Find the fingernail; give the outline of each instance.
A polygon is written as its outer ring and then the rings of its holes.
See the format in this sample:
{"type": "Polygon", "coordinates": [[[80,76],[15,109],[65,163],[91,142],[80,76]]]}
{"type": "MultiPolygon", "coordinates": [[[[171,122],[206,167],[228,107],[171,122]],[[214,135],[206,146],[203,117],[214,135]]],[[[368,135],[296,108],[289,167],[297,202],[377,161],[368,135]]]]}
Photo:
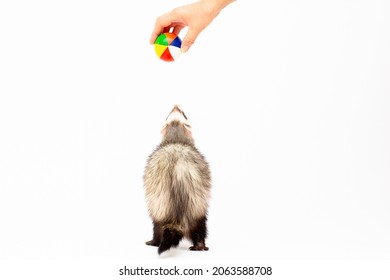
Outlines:
{"type": "Polygon", "coordinates": [[[181,49],[182,53],[186,53],[188,51],[189,47],[185,45],[186,46],[182,46],[181,49]]]}

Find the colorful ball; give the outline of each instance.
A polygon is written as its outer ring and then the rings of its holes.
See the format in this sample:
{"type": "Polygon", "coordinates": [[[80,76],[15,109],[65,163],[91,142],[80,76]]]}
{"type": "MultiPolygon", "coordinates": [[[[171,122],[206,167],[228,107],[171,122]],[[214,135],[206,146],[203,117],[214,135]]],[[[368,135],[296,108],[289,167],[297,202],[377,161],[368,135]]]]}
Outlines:
{"type": "Polygon", "coordinates": [[[180,57],[181,53],[181,45],[182,41],[181,40],[176,34],[170,33],[163,33],[159,35],[154,44],[155,48],[155,51],[158,57],[163,60],[168,62],[177,60],[180,57]]]}

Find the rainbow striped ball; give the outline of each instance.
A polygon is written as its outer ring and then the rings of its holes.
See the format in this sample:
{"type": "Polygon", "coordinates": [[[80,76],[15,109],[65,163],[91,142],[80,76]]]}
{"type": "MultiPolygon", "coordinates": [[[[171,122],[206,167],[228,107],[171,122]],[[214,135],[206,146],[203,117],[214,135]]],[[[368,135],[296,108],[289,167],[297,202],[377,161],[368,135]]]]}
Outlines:
{"type": "Polygon", "coordinates": [[[181,53],[181,45],[182,41],[181,40],[176,34],[170,33],[163,33],[159,35],[154,44],[155,48],[155,51],[158,57],[163,60],[169,62],[177,60],[180,57],[181,53]]]}

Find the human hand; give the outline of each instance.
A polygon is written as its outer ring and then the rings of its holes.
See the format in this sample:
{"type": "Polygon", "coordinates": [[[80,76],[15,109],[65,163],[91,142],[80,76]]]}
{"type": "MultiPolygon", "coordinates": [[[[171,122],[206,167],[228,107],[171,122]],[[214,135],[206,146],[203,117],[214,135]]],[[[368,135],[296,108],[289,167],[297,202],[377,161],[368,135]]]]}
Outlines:
{"type": "Polygon", "coordinates": [[[150,38],[150,44],[153,44],[158,36],[162,33],[167,32],[171,32],[178,35],[183,28],[188,27],[188,31],[182,41],[181,49],[183,53],[187,52],[194,42],[200,33],[202,31],[206,28],[225,6],[234,1],[235,0],[201,0],[201,1],[175,8],[170,12],[164,14],[158,17],[155,24],[154,29],[150,38]]]}

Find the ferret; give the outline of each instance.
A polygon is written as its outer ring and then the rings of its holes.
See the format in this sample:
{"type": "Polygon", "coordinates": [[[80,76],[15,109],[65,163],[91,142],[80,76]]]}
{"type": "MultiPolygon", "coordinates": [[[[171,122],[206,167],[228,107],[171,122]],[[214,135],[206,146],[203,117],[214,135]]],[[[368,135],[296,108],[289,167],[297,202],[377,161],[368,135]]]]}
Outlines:
{"type": "Polygon", "coordinates": [[[209,250],[205,243],[207,232],[207,215],[211,184],[209,165],[205,158],[195,146],[190,124],[184,112],[176,105],[169,114],[161,131],[162,141],[148,158],[143,177],[144,181],[145,193],[149,214],[153,222],[153,238],[145,244],[158,247],[158,254],[178,246],[179,242],[184,238],[191,240],[193,244],[189,250],[209,250]]]}

